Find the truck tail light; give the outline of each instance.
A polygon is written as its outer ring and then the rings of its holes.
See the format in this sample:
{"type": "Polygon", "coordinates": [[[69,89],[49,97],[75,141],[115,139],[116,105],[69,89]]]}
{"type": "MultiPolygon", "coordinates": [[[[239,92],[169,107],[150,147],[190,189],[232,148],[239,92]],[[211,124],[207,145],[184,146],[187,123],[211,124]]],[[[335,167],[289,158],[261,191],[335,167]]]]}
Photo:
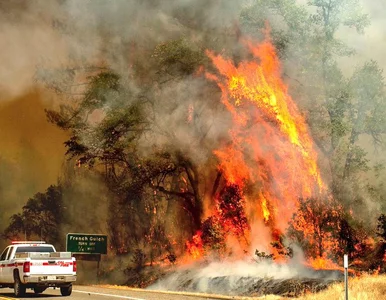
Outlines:
{"type": "Polygon", "coordinates": [[[25,263],[24,261],[23,268],[23,272],[26,273],[30,272],[30,261],[26,261],[25,263]]]}
{"type": "Polygon", "coordinates": [[[73,262],[73,272],[76,272],[77,270],[77,263],[75,259],[73,262]]]}

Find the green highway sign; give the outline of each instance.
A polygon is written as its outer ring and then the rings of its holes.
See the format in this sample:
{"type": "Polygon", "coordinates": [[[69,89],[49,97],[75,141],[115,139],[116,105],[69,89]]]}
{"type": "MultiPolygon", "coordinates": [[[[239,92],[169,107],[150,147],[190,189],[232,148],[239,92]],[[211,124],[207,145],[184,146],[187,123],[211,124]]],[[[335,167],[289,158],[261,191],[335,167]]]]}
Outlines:
{"type": "Polygon", "coordinates": [[[74,253],[97,254],[107,254],[107,235],[95,234],[72,233],[68,233],[66,237],[66,251],[74,253]]]}

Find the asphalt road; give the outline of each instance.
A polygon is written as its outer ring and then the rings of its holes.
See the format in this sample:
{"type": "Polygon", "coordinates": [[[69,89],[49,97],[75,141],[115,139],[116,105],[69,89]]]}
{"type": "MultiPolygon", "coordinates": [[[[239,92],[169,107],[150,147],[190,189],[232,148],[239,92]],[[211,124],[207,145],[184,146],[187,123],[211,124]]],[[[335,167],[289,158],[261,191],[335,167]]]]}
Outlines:
{"type": "Polygon", "coordinates": [[[29,289],[25,297],[21,298],[16,298],[13,294],[13,290],[8,288],[0,289],[0,300],[19,299],[33,299],[56,300],[60,299],[77,300],[115,300],[119,299],[136,300],[193,300],[216,299],[227,299],[224,297],[218,297],[220,298],[202,296],[198,295],[194,296],[190,295],[184,295],[180,293],[175,294],[160,292],[154,292],[143,290],[105,288],[90,286],[73,286],[73,291],[71,296],[67,297],[62,297],[59,289],[55,289],[49,288],[41,294],[35,295],[33,291],[29,289]]]}

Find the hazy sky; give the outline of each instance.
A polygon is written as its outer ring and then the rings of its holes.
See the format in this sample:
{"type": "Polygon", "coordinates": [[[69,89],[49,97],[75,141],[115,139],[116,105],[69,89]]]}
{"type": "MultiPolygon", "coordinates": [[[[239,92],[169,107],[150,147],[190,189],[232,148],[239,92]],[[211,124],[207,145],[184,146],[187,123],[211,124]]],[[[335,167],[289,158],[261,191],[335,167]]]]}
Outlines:
{"type": "Polygon", "coordinates": [[[355,58],[342,59],[349,69],[358,63],[362,63],[367,60],[372,59],[378,61],[380,65],[383,69],[386,69],[386,57],[385,53],[386,47],[386,0],[362,0],[364,10],[369,16],[371,20],[371,25],[366,28],[364,34],[360,35],[353,29],[346,29],[341,33],[340,38],[355,48],[357,52],[355,58]]]}

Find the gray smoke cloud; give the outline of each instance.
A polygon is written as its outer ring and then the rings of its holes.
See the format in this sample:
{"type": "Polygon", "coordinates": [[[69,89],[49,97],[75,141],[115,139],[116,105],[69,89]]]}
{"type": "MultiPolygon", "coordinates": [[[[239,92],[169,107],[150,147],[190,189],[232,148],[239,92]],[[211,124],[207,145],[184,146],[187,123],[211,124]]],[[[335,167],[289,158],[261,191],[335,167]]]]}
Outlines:
{"type": "Polygon", "coordinates": [[[381,0],[373,0],[371,1],[361,1],[363,6],[363,11],[369,16],[371,23],[365,30],[364,34],[360,35],[357,34],[354,29],[349,30],[347,29],[340,34],[340,38],[348,44],[355,48],[356,52],[354,63],[352,58],[345,61],[346,67],[351,66],[351,70],[357,64],[362,63],[370,59],[377,61],[384,70],[386,67],[386,61],[383,50],[386,46],[386,40],[385,36],[386,32],[386,20],[383,13],[386,8],[386,3],[381,0]]]}

